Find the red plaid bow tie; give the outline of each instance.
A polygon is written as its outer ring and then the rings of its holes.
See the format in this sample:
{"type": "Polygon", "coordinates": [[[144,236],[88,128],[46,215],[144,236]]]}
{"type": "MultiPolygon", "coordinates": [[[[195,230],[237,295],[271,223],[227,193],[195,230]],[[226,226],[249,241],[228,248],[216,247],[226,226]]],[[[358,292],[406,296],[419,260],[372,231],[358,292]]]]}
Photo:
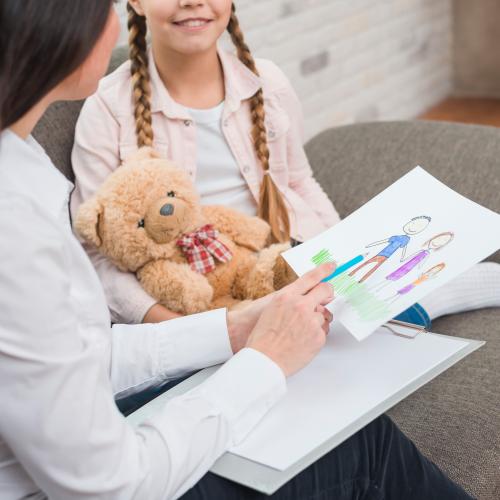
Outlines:
{"type": "Polygon", "coordinates": [[[229,262],[232,257],[231,251],[222,243],[218,240],[219,232],[214,229],[212,225],[208,224],[193,232],[184,235],[176,243],[182,250],[188,261],[192,269],[197,272],[204,274],[214,270],[216,266],[213,256],[222,262],[229,262]]]}

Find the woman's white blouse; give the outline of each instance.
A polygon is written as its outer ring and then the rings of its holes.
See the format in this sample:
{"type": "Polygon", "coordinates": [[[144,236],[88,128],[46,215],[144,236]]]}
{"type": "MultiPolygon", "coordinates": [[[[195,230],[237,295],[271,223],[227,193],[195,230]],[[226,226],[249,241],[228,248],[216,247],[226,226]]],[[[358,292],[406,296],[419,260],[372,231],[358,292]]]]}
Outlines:
{"type": "Polygon", "coordinates": [[[48,497],[52,499],[161,499],[178,497],[195,484],[226,449],[242,439],[287,389],[283,373],[269,358],[251,349],[244,349],[232,358],[226,323],[226,313],[223,309],[152,325],[116,325],[112,328],[102,288],[94,269],[71,230],[68,212],[68,199],[72,186],[54,166],[34,139],[23,140],[9,130],[0,136],[0,499],[48,497]],[[132,428],[117,410],[112,394],[120,397],[207,366],[225,362],[225,366],[204,383],[184,395],[170,400],[159,413],[137,428],[132,428]]]}

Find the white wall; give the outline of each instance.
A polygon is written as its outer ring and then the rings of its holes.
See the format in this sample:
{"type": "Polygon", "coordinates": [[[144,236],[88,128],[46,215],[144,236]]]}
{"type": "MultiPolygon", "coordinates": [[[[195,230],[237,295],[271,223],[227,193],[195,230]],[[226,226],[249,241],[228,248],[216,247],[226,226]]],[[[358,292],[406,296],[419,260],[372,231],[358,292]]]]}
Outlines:
{"type": "MultiPolygon", "coordinates": [[[[280,66],[290,78],[303,104],[307,138],[330,126],[360,121],[414,118],[452,92],[452,0],[236,0],[238,15],[250,48],[256,56],[270,58],[280,66]]],[[[126,42],[124,6],[118,7],[123,17],[122,43],[126,42]]]]}

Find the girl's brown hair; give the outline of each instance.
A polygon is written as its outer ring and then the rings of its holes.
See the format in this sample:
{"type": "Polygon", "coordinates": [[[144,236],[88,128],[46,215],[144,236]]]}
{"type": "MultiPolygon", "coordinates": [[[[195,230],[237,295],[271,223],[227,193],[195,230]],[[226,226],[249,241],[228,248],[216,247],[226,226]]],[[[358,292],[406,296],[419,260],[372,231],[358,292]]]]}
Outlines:
{"type": "MultiPolygon", "coordinates": [[[[259,89],[255,95],[250,98],[251,119],[253,124],[252,135],[255,151],[264,171],[264,175],[260,189],[258,215],[269,223],[274,241],[288,241],[290,237],[290,222],[287,208],[283,197],[271,177],[269,167],[270,152],[267,143],[263,90],[259,89]]],[[[127,3],[130,54],[137,141],[139,147],[152,145],[154,134],[153,134],[150,102],[151,92],[148,64],[146,35],[147,27],[145,17],[138,15],[131,5],[127,3]]],[[[235,6],[233,2],[231,16],[227,29],[236,48],[239,60],[255,74],[259,75],[255,62],[246,43],[235,12],[235,6]]]]}

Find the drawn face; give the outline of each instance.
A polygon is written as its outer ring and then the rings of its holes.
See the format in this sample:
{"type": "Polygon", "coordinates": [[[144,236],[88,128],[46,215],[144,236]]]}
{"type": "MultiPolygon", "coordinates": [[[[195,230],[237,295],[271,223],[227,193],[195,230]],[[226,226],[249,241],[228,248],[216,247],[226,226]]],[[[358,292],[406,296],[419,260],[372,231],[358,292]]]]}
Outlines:
{"type": "Polygon", "coordinates": [[[429,250],[434,251],[440,250],[442,248],[447,245],[453,240],[454,236],[453,232],[444,232],[446,233],[441,233],[435,236],[429,241],[427,245],[429,250]]]}
{"type": "Polygon", "coordinates": [[[420,216],[422,217],[417,217],[408,222],[403,228],[404,232],[408,235],[414,235],[419,233],[426,229],[430,222],[430,218],[425,216],[420,216]]]}
{"type": "Polygon", "coordinates": [[[422,277],[424,277],[428,279],[432,279],[433,278],[438,274],[446,267],[446,263],[441,263],[435,266],[434,266],[423,273],[422,277]]]}

